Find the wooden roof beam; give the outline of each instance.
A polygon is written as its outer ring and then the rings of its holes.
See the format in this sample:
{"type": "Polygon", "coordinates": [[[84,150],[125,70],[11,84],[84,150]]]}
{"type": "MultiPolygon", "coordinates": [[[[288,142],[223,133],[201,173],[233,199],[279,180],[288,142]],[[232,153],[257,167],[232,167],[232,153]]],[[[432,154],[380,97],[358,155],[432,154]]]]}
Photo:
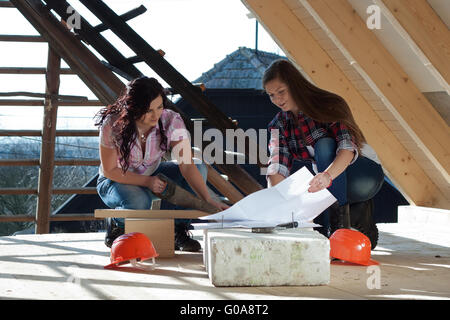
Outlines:
{"type": "Polygon", "coordinates": [[[450,202],[427,175],[410,154],[362,96],[357,89],[325,51],[321,47],[318,42],[287,5],[284,1],[258,0],[241,0],[274,38],[278,44],[290,58],[298,64],[317,85],[342,96],[347,101],[358,124],[371,145],[377,152],[385,168],[407,199],[417,205],[450,209],[450,202]]]}
{"type": "MultiPolygon", "coordinates": [[[[0,74],[46,74],[47,71],[46,68],[32,67],[0,67],[0,74]]],[[[69,68],[61,68],[60,73],[61,74],[77,74],[69,68]]]]}
{"type": "Polygon", "coordinates": [[[19,96],[23,96],[39,98],[65,99],[80,102],[85,101],[83,102],[88,101],[88,98],[84,96],[64,95],[51,95],[44,93],[38,93],[22,91],[17,91],[15,92],[0,92],[0,97],[19,96]]]}
{"type": "Polygon", "coordinates": [[[383,9],[384,5],[389,10],[391,15],[396,19],[403,29],[407,32],[409,36],[425,55],[429,60],[433,66],[440,74],[446,83],[447,88],[450,84],[450,33],[447,27],[428,3],[427,1],[407,0],[376,0],[376,3],[383,9]]]}
{"type": "Polygon", "coordinates": [[[396,119],[433,164],[447,182],[450,184],[450,130],[446,123],[393,57],[386,49],[353,8],[346,0],[299,0],[320,25],[325,24],[328,31],[333,34],[358,65],[371,80],[376,88],[388,101],[387,106],[396,119]]]}
{"type": "Polygon", "coordinates": [[[46,42],[46,41],[42,36],[30,35],[0,35],[0,41],[13,42],[46,42]]]}
{"type": "MultiPolygon", "coordinates": [[[[120,15],[120,16],[124,21],[128,21],[146,12],[147,10],[144,5],[142,5],[125,13],[120,15]]],[[[108,30],[108,27],[103,23],[100,24],[94,27],[95,31],[100,32],[102,32],[108,30]]]]}

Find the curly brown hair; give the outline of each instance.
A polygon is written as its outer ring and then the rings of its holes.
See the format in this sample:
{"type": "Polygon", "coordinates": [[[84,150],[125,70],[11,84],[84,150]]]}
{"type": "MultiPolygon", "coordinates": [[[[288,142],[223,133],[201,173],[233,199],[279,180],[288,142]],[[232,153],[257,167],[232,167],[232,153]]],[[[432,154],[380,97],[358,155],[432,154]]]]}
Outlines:
{"type": "MultiPolygon", "coordinates": [[[[119,146],[120,158],[120,162],[123,172],[127,171],[129,167],[129,157],[133,143],[138,135],[136,121],[148,112],[150,103],[160,95],[163,100],[163,107],[165,108],[170,105],[170,101],[167,97],[164,88],[155,78],[141,77],[131,81],[127,86],[126,89],[114,103],[100,110],[95,117],[97,120],[95,126],[102,126],[108,116],[113,116],[117,115],[117,119],[112,123],[112,128],[114,132],[118,132],[114,142],[119,146]]],[[[163,151],[168,151],[167,138],[160,118],[159,119],[159,128],[161,139],[160,146],[163,151]]]]}

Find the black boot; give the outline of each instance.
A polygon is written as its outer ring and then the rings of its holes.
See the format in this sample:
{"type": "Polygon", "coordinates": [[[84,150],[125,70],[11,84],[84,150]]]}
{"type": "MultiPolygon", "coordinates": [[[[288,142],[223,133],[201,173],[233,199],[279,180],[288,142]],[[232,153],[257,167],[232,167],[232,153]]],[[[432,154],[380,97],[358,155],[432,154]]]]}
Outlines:
{"type": "Polygon", "coordinates": [[[112,218],[107,218],[105,219],[106,231],[105,240],[104,242],[106,246],[110,248],[115,239],[124,234],[124,228],[121,228],[117,226],[117,225],[112,218]]]}
{"type": "Polygon", "coordinates": [[[200,251],[201,247],[200,243],[196,240],[193,239],[192,236],[191,232],[188,230],[188,226],[184,224],[180,224],[175,226],[175,250],[185,251],[190,252],[196,252],[200,251]]]}
{"type": "Polygon", "coordinates": [[[368,237],[371,242],[372,251],[376,247],[378,240],[378,229],[374,221],[373,216],[373,211],[374,203],[373,199],[369,199],[369,200],[361,202],[351,204],[350,208],[351,226],[368,237]]]}
{"type": "Polygon", "coordinates": [[[349,204],[346,204],[342,206],[339,206],[338,202],[336,202],[331,206],[329,208],[329,215],[330,225],[329,236],[331,236],[336,230],[344,228],[345,229],[350,229],[351,225],[350,221],[350,217],[349,204]]]}

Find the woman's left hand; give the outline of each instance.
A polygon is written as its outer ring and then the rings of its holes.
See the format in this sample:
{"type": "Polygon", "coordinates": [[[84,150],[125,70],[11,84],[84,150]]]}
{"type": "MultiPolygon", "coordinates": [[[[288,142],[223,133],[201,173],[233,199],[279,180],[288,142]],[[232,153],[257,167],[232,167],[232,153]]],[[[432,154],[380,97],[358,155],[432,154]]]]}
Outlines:
{"type": "Polygon", "coordinates": [[[309,182],[310,187],[308,191],[313,193],[324,189],[329,187],[332,183],[332,179],[330,174],[326,172],[321,172],[314,176],[314,178],[309,182]]]}

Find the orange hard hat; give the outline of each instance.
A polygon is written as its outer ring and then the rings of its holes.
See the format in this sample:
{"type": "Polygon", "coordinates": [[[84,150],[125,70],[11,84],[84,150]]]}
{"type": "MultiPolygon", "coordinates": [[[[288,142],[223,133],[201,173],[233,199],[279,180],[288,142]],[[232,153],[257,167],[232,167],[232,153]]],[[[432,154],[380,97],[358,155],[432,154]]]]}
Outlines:
{"type": "Polygon", "coordinates": [[[337,229],[330,237],[330,256],[334,258],[357,264],[366,266],[379,264],[377,261],[371,260],[371,243],[368,237],[359,231],[348,229],[337,229]]]}
{"type": "Polygon", "coordinates": [[[117,267],[122,264],[130,262],[134,265],[134,261],[142,261],[153,258],[157,257],[158,255],[152,243],[148,237],[142,233],[137,232],[133,232],[122,235],[115,239],[111,247],[110,264],[103,268],[109,269],[117,267]]]}

